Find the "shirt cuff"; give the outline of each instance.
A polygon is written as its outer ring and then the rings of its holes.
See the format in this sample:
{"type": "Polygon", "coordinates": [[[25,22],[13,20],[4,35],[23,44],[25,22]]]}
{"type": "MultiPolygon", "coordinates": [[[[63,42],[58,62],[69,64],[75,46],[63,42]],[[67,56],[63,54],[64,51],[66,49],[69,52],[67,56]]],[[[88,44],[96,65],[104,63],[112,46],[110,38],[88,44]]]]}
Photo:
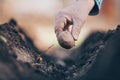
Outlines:
{"type": "Polygon", "coordinates": [[[95,4],[93,8],[90,12],[89,15],[97,15],[99,12],[101,8],[102,2],[102,0],[95,0],[95,4]]]}

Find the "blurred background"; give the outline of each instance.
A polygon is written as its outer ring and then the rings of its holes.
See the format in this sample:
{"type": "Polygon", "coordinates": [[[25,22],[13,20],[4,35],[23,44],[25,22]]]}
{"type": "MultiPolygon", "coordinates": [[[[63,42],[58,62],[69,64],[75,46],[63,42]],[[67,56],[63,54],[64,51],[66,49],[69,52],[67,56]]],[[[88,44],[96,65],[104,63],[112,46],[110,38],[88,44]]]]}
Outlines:
{"type": "MultiPolygon", "coordinates": [[[[0,24],[2,24],[9,21],[12,18],[14,18],[29,37],[33,40],[36,47],[43,51],[46,51],[47,54],[56,54],[62,57],[61,54],[65,54],[64,55],[72,51],[70,50],[66,50],[62,48],[58,45],[56,37],[54,32],[54,28],[55,16],[58,11],[63,8],[67,6],[68,6],[74,2],[76,1],[74,0],[0,0],[0,24]],[[60,54],[57,54],[58,53],[60,54]]],[[[89,34],[95,31],[107,31],[108,29],[112,29],[116,28],[117,24],[119,24],[120,18],[119,17],[120,11],[119,6],[120,1],[118,0],[102,0],[104,1],[99,15],[95,16],[89,16],[87,20],[82,29],[79,39],[80,40],[76,42],[76,46],[75,48],[79,46],[85,39],[89,34]]]]}

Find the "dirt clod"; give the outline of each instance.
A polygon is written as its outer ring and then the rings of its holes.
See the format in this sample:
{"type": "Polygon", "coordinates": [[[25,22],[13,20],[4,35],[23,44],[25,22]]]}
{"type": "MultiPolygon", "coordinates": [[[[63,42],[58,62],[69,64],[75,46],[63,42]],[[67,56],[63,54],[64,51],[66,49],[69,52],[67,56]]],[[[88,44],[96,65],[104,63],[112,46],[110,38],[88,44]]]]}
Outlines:
{"type": "MultiPolygon", "coordinates": [[[[120,71],[120,41],[120,26],[115,30],[111,30],[106,33],[102,32],[96,32],[90,35],[79,48],[76,49],[71,52],[71,56],[63,60],[60,61],[66,65],[62,66],[62,65],[56,63],[56,59],[50,56],[48,56],[44,53],[37,49],[34,45],[31,39],[23,33],[26,37],[26,41],[23,41],[19,34],[18,35],[19,31],[14,28],[18,26],[17,25],[14,21],[9,22],[11,23],[7,23],[0,25],[0,37],[1,35],[0,39],[0,80],[120,80],[120,75],[119,77],[120,71]]],[[[62,43],[60,40],[60,44],[67,49],[73,47],[75,43],[70,33],[64,32],[63,32],[58,39],[63,41],[62,43]],[[66,41],[68,38],[69,43],[67,42],[63,44],[65,39],[66,41]],[[69,37],[66,37],[65,33],[66,35],[67,33],[69,37]],[[62,34],[64,37],[61,37],[62,34]]]]}

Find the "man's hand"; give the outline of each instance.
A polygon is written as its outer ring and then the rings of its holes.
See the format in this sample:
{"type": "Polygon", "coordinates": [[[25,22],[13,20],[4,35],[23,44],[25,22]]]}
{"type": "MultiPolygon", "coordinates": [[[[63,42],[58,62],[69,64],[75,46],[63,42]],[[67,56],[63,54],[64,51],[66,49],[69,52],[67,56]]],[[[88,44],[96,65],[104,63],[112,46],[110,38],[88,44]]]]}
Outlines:
{"type": "Polygon", "coordinates": [[[74,46],[75,44],[70,45],[72,44],[70,43],[75,43],[75,40],[76,42],[78,38],[80,33],[81,28],[85,21],[89,13],[93,7],[94,5],[94,0],[79,0],[75,2],[75,3],[68,7],[63,9],[60,11],[58,13],[56,17],[55,30],[56,35],[59,43],[62,47],[66,48],[70,48],[74,46]],[[69,26],[72,25],[72,28],[69,26]],[[63,33],[64,31],[64,35],[63,33]],[[62,32],[62,36],[61,34],[62,32]],[[68,37],[67,35],[68,33],[68,37]],[[63,37],[64,36],[66,37],[63,37]]]}

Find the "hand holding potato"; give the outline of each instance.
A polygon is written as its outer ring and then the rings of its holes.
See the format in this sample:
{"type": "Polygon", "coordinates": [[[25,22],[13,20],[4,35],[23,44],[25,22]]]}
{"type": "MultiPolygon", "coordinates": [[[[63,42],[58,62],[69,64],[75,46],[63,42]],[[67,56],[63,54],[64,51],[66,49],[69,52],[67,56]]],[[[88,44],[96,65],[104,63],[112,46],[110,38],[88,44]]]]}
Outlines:
{"type": "Polygon", "coordinates": [[[77,1],[71,5],[66,8],[61,10],[62,11],[59,11],[56,17],[55,28],[55,32],[59,43],[62,47],[67,49],[71,48],[75,45],[75,41],[77,41],[80,33],[81,28],[85,21],[89,13],[94,5],[94,0],[79,0],[77,1]],[[70,25],[72,25],[72,29],[70,29],[70,25]]]}

